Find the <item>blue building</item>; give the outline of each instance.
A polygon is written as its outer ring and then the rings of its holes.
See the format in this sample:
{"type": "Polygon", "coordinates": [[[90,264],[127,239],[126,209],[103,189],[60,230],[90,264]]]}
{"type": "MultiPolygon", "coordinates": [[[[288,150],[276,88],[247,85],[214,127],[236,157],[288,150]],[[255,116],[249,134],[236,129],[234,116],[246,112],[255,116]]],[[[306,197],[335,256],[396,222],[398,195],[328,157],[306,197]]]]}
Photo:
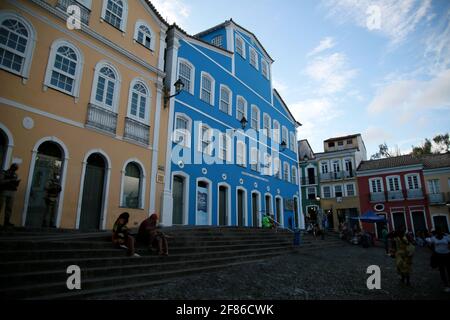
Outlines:
{"type": "Polygon", "coordinates": [[[294,118],[277,91],[273,88],[271,67],[274,62],[254,34],[230,20],[192,37],[175,25],[168,30],[166,57],[166,86],[171,88],[171,95],[176,94],[174,84],[178,79],[184,83],[184,89],[168,102],[166,107],[170,108],[167,132],[171,146],[167,149],[164,188],[162,203],[162,224],[167,225],[261,226],[262,215],[269,212],[281,226],[290,228],[303,227],[304,220],[301,210],[301,194],[299,190],[298,157],[296,131],[300,125],[294,118]]]}

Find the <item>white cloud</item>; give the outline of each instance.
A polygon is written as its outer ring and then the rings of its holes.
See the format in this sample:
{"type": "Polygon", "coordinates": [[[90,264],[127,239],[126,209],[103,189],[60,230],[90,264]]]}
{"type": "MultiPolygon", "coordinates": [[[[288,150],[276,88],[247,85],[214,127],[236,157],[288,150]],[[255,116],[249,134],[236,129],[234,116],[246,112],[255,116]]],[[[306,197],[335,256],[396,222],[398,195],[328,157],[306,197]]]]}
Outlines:
{"type": "Polygon", "coordinates": [[[281,95],[285,95],[287,93],[288,89],[288,85],[283,81],[279,79],[274,76],[272,81],[273,85],[273,86],[281,95]]]}
{"type": "Polygon", "coordinates": [[[419,23],[428,21],[434,17],[430,12],[431,8],[431,0],[415,1],[417,0],[405,0],[401,1],[395,0],[324,0],[324,3],[328,10],[328,16],[333,18],[342,23],[350,21],[361,27],[369,29],[367,23],[369,16],[367,12],[369,7],[377,6],[380,11],[380,29],[372,29],[372,31],[379,32],[390,39],[392,45],[396,45],[404,41],[416,28],[419,23]]]}
{"type": "Polygon", "coordinates": [[[329,49],[333,48],[336,44],[333,38],[331,37],[327,37],[320,41],[319,45],[306,55],[309,57],[320,53],[328,49],[329,49]]]}
{"type": "Polygon", "coordinates": [[[357,70],[348,67],[347,58],[343,53],[334,53],[329,55],[324,55],[314,58],[312,62],[310,62],[306,68],[305,73],[312,79],[316,81],[319,85],[317,91],[318,94],[332,94],[340,92],[347,86],[348,82],[356,76],[357,70]]]}
{"type": "Polygon", "coordinates": [[[191,9],[184,1],[178,0],[152,0],[153,4],[163,17],[170,23],[176,23],[180,26],[190,15],[191,9]]]}
{"type": "Polygon", "coordinates": [[[411,80],[402,80],[391,83],[381,88],[377,93],[375,97],[369,104],[368,108],[369,114],[376,114],[391,110],[404,112],[403,117],[409,118],[412,116],[411,112],[433,108],[450,108],[450,68],[440,73],[435,77],[427,81],[411,80]]]}
{"type": "Polygon", "coordinates": [[[387,142],[391,139],[392,139],[392,135],[386,131],[382,128],[375,126],[369,126],[364,132],[362,135],[364,140],[367,144],[373,144],[371,143],[378,145],[382,143],[387,142]]]}

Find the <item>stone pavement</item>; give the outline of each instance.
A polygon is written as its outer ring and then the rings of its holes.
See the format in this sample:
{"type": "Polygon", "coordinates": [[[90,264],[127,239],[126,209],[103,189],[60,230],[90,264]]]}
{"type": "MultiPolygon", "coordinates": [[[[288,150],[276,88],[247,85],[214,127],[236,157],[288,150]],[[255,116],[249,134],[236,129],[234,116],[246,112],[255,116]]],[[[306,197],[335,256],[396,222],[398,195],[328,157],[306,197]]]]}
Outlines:
{"type": "Polygon", "coordinates": [[[412,287],[407,287],[401,284],[395,268],[395,260],[385,255],[384,250],[378,247],[372,247],[367,249],[349,244],[342,247],[323,248],[316,251],[298,253],[272,258],[259,263],[234,267],[225,270],[204,273],[200,275],[194,275],[179,279],[175,279],[165,284],[138,291],[96,297],[93,299],[157,299],[161,300],[182,299],[196,300],[207,299],[219,300],[224,299],[292,299],[296,300],[341,299],[395,300],[414,299],[450,299],[450,294],[443,293],[438,271],[429,267],[429,250],[425,248],[417,248],[413,263],[413,272],[411,277],[412,287]],[[366,281],[369,276],[366,272],[368,265],[379,265],[381,269],[381,290],[367,290],[366,281]]]}

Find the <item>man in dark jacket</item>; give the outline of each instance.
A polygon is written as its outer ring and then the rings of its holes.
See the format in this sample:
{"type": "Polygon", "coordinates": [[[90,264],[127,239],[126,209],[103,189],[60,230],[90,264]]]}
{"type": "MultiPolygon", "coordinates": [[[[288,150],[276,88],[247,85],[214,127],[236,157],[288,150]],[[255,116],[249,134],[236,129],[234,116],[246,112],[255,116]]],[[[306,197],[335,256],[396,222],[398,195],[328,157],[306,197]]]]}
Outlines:
{"type": "Polygon", "coordinates": [[[55,173],[51,179],[47,183],[45,188],[46,194],[45,196],[46,210],[43,223],[43,227],[48,227],[55,228],[56,224],[55,218],[55,212],[57,207],[58,199],[60,193],[62,189],[59,180],[59,176],[55,173]]]}
{"type": "Polygon", "coordinates": [[[20,181],[17,176],[16,172],[19,168],[18,164],[13,163],[8,170],[2,171],[0,175],[0,213],[5,207],[5,212],[4,225],[5,227],[14,225],[10,221],[15,195],[17,191],[20,181]]]}

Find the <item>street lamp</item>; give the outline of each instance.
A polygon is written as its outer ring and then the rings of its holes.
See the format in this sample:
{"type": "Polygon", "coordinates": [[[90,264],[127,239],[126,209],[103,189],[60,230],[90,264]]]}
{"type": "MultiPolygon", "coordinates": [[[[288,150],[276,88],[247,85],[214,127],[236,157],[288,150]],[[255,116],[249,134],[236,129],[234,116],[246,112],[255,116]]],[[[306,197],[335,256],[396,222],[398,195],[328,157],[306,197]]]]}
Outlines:
{"type": "Polygon", "coordinates": [[[281,146],[281,150],[284,151],[287,147],[287,145],[285,141],[283,140],[280,146],[281,146]]]}
{"type": "Polygon", "coordinates": [[[176,93],[172,95],[170,95],[170,92],[168,88],[166,87],[165,86],[164,104],[164,108],[166,108],[168,103],[170,99],[180,94],[184,87],[184,84],[181,79],[178,79],[174,84],[175,89],[176,93]]]}
{"type": "Polygon", "coordinates": [[[242,129],[244,130],[248,122],[246,118],[244,117],[246,116],[243,116],[240,121],[242,129]]]}

